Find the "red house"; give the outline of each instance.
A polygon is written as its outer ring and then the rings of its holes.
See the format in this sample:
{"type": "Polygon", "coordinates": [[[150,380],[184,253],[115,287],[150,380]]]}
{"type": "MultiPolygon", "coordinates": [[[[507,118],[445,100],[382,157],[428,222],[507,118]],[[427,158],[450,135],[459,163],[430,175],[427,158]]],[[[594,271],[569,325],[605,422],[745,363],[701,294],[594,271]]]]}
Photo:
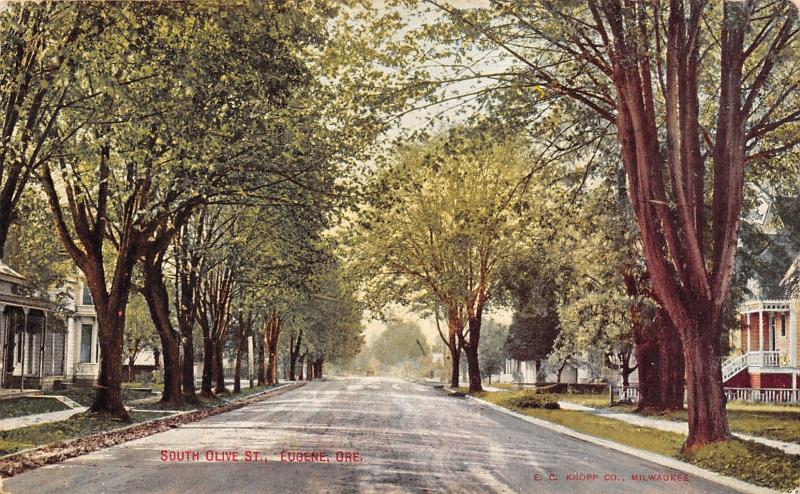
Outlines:
{"type": "Polygon", "coordinates": [[[733,338],[734,355],[723,363],[723,380],[726,388],[733,388],[728,392],[732,399],[748,399],[746,388],[772,391],[768,394],[787,395],[783,400],[780,395],[773,398],[764,396],[764,391],[759,392],[758,401],[798,401],[798,381],[800,353],[798,346],[798,311],[800,300],[795,299],[787,300],[755,300],[746,302],[740,306],[740,329],[733,338]]]}

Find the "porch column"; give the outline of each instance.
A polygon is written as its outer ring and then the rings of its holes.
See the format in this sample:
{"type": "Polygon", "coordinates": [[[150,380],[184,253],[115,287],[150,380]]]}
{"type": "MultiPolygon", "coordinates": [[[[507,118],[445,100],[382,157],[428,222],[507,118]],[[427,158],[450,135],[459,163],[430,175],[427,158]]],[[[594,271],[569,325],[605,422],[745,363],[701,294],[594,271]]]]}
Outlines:
{"type": "Polygon", "coordinates": [[[23,308],[24,313],[24,317],[23,332],[20,339],[21,353],[21,376],[20,390],[24,392],[25,365],[25,357],[26,347],[25,343],[27,338],[27,332],[28,322],[29,308],[23,308]]]}
{"type": "Polygon", "coordinates": [[[46,311],[43,311],[43,321],[42,328],[40,350],[40,356],[39,367],[38,371],[40,382],[40,389],[44,389],[44,358],[45,344],[47,324],[47,315],[46,311]]]}
{"type": "Polygon", "coordinates": [[[759,352],[763,352],[763,321],[764,323],[763,316],[763,309],[760,309],[759,312],[759,352]]]}
{"type": "Polygon", "coordinates": [[[798,360],[797,362],[798,354],[798,339],[797,316],[796,305],[794,301],[790,301],[789,324],[789,356],[790,366],[796,368],[798,367],[798,360]]]}
{"type": "Polygon", "coordinates": [[[6,371],[6,357],[8,338],[8,319],[5,313],[6,304],[0,304],[0,334],[2,334],[2,341],[0,344],[0,388],[2,388],[4,384],[4,379],[6,371]]]}

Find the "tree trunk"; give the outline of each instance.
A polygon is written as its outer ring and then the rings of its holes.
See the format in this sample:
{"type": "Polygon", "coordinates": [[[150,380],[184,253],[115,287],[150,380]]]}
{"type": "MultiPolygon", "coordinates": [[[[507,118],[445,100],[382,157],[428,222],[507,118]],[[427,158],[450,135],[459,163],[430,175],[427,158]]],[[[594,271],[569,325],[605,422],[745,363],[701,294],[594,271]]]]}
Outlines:
{"type": "Polygon", "coordinates": [[[685,379],[683,350],[677,330],[663,309],[658,309],[655,319],[650,324],[644,325],[640,324],[634,327],[635,353],[638,367],[639,387],[639,400],[636,411],[647,413],[660,413],[666,411],[682,409],[684,400],[684,383],[685,379]]]}
{"type": "Polygon", "coordinates": [[[182,345],[183,349],[182,370],[182,390],[185,403],[197,403],[195,384],[194,366],[195,362],[194,357],[194,346],[191,328],[185,334],[182,329],[182,345]]]}
{"type": "Polygon", "coordinates": [[[266,382],[266,374],[265,351],[265,347],[264,342],[262,337],[258,344],[258,363],[257,384],[260,386],[264,386],[266,382]]]}
{"type": "Polygon", "coordinates": [[[241,319],[237,325],[237,341],[235,353],[234,374],[234,382],[233,393],[241,393],[241,360],[244,341],[244,333],[241,319]]]}
{"type": "Polygon", "coordinates": [[[192,403],[197,403],[194,369],[194,350],[193,336],[198,294],[197,289],[197,276],[193,266],[187,262],[181,265],[185,271],[179,273],[176,277],[176,289],[178,293],[175,298],[179,301],[176,308],[178,325],[180,332],[183,350],[182,369],[182,390],[185,402],[192,403]]]}
{"type": "Polygon", "coordinates": [[[129,357],[128,362],[128,381],[130,382],[134,382],[135,378],[134,373],[134,367],[135,357],[129,357]]]}
{"type": "Polygon", "coordinates": [[[299,371],[298,380],[303,382],[304,378],[304,362],[306,357],[306,353],[303,353],[299,358],[299,371]]]}
{"type": "Polygon", "coordinates": [[[212,389],[213,381],[214,355],[214,346],[210,331],[208,324],[200,324],[203,332],[203,370],[201,384],[201,393],[204,398],[212,398],[215,396],[212,389]]]}
{"type": "Polygon", "coordinates": [[[719,322],[706,322],[702,316],[696,318],[697,322],[690,323],[683,327],[682,334],[686,371],[686,389],[687,393],[689,434],[682,450],[690,454],[698,447],[715,442],[728,440],[731,436],[728,426],[726,410],[726,400],[722,380],[719,337],[721,330],[719,322]]]}
{"type": "Polygon", "coordinates": [[[469,340],[465,343],[464,348],[467,358],[469,382],[469,392],[473,393],[482,391],[481,375],[478,354],[479,345],[482,320],[482,307],[478,306],[475,315],[468,320],[469,336],[469,340]]]}
{"type": "MultiPolygon", "coordinates": [[[[295,379],[296,365],[296,361],[298,357],[302,338],[302,331],[300,331],[297,336],[297,340],[293,342],[290,338],[289,372],[289,379],[294,382],[295,379]]],[[[302,377],[299,378],[302,380],[302,377]]],[[[302,362],[301,367],[302,369],[302,362]]]]}
{"type": "Polygon", "coordinates": [[[179,335],[173,328],[170,318],[169,300],[167,290],[163,280],[162,265],[162,258],[157,254],[149,253],[142,266],[144,277],[143,295],[147,303],[151,319],[159,335],[164,363],[164,386],[160,403],[179,406],[183,404],[183,396],[181,388],[181,372],[179,335]]]}
{"type": "Polygon", "coordinates": [[[215,394],[226,393],[228,392],[225,385],[224,366],[224,342],[216,342],[214,346],[214,360],[215,364],[214,366],[216,386],[215,387],[215,394]]]}
{"type": "Polygon", "coordinates": [[[451,333],[448,346],[451,356],[451,382],[450,384],[451,388],[459,388],[460,355],[461,353],[457,343],[455,334],[451,333]]]}
{"type": "Polygon", "coordinates": [[[267,371],[267,385],[272,386],[277,385],[277,350],[282,322],[281,318],[273,311],[265,327],[264,338],[264,342],[267,347],[268,356],[267,371]]]}
{"type": "Polygon", "coordinates": [[[315,378],[320,379],[323,377],[323,370],[322,372],[324,359],[322,358],[318,358],[314,363],[314,374],[315,378]]]}
{"type": "MultiPolygon", "coordinates": [[[[129,423],[130,417],[124,406],[121,393],[123,336],[124,326],[124,310],[105,310],[101,308],[98,312],[98,323],[102,337],[99,338],[100,352],[99,372],[95,397],[90,409],[91,412],[111,415],[129,423]]],[[[127,296],[119,305],[124,308],[127,304],[127,296]]]]}
{"type": "Polygon", "coordinates": [[[556,381],[559,385],[561,382],[563,369],[564,369],[567,363],[568,359],[568,357],[563,360],[559,366],[557,373],[557,381],[556,381]]]}
{"type": "Polygon", "coordinates": [[[311,360],[310,355],[307,359],[306,374],[306,379],[311,382],[314,378],[314,371],[312,359],[311,360]]]}

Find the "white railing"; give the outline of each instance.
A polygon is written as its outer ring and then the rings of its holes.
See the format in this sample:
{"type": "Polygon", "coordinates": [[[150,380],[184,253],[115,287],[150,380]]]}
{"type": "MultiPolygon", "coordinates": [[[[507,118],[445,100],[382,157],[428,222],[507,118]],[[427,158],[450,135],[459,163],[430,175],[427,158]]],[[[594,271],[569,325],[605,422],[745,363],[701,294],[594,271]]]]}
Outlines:
{"type": "Polygon", "coordinates": [[[609,386],[609,394],[610,404],[621,403],[638,403],[639,399],[639,391],[638,386],[609,386]]]}
{"type": "Polygon", "coordinates": [[[761,367],[779,367],[779,351],[751,351],[746,354],[748,366],[761,367]]]}
{"type": "Polygon", "coordinates": [[[751,388],[725,388],[726,398],[730,401],[741,401],[771,403],[800,403],[800,389],[789,389],[767,388],[763,389],[751,388]]]}
{"type": "Polygon", "coordinates": [[[723,363],[722,368],[723,382],[731,378],[747,366],[748,364],[747,353],[730,359],[723,363]]]}
{"type": "MultiPolygon", "coordinates": [[[[731,388],[725,387],[724,391],[728,401],[742,401],[764,403],[772,403],[795,404],[800,403],[800,389],[768,388],[763,389],[753,388],[731,388]]],[[[639,399],[639,390],[637,385],[624,387],[622,386],[609,386],[609,399],[611,405],[618,403],[638,403],[639,399]]],[[[684,396],[684,403],[686,400],[686,396],[684,396]]]]}

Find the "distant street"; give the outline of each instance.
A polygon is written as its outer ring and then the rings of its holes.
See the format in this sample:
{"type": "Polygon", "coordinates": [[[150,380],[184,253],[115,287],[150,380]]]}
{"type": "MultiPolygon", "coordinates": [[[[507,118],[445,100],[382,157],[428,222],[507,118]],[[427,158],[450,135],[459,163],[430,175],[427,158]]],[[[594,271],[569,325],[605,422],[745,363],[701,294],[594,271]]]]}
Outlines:
{"type": "Polygon", "coordinates": [[[399,492],[456,492],[695,493],[733,492],[716,484],[673,471],[637,458],[552,432],[463,399],[448,397],[426,386],[388,378],[348,378],[313,382],[302,388],[232,412],[19,475],[4,481],[1,488],[10,493],[187,493],[292,492],[296,493],[337,492],[390,493],[399,492]],[[632,475],[676,475],[672,480],[632,480],[632,475]],[[309,462],[280,461],[303,459],[309,462]]]}

